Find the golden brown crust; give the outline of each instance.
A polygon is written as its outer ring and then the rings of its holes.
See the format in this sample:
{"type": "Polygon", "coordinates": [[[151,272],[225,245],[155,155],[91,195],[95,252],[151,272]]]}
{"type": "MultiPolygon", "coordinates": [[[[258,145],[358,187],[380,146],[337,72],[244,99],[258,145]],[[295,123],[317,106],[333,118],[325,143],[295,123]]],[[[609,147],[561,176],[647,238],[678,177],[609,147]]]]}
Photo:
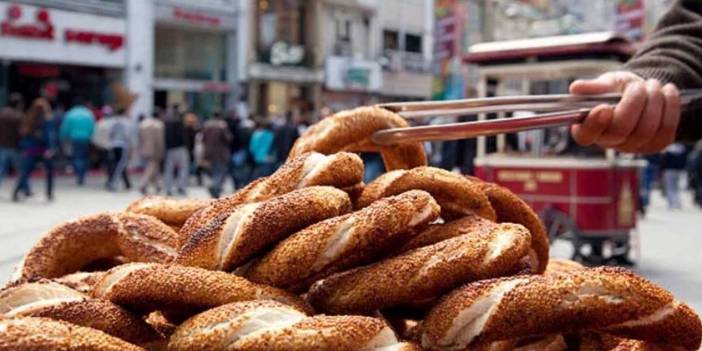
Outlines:
{"type": "Polygon", "coordinates": [[[245,276],[253,281],[283,288],[293,291],[304,291],[310,284],[335,272],[365,264],[385,254],[395,246],[409,238],[418,228],[422,228],[439,216],[439,206],[427,192],[415,190],[380,200],[368,207],[350,214],[329,219],[310,226],[294,234],[280,243],[271,251],[248,269],[245,276]]]}
{"type": "Polygon", "coordinates": [[[530,256],[532,259],[532,265],[537,269],[536,273],[541,273],[545,270],[548,263],[549,253],[549,239],[542,221],[529,205],[508,189],[493,183],[481,182],[476,182],[476,184],[480,184],[482,189],[488,198],[497,215],[497,222],[509,222],[523,224],[532,234],[532,252],[530,256]]]}
{"type": "Polygon", "coordinates": [[[364,152],[380,152],[383,158],[386,170],[407,169],[427,165],[427,159],[422,143],[408,143],[390,146],[380,146],[372,142],[370,138],[374,132],[383,129],[409,127],[408,123],[400,116],[387,110],[375,107],[360,107],[350,110],[342,111],[324,119],[313,125],[300,136],[291,149],[288,159],[296,157],[304,153],[312,151],[329,154],[341,151],[364,152]]]}
{"type": "Polygon", "coordinates": [[[351,210],[351,203],[347,194],[341,190],[326,186],[314,186],[300,189],[259,203],[245,204],[235,208],[230,214],[226,214],[209,223],[189,238],[181,249],[175,262],[180,264],[218,270],[231,270],[246,262],[263,249],[287,237],[296,231],[323,220],[345,214],[351,210]]]}
{"type": "Polygon", "coordinates": [[[391,330],[380,319],[358,316],[319,316],[309,317],[287,306],[271,301],[252,301],[225,305],[207,311],[193,317],[178,327],[169,344],[171,350],[272,350],[282,351],[305,350],[335,351],[342,350],[380,350],[384,347],[398,347],[393,350],[410,350],[409,345],[399,344],[391,330]]]}
{"type": "Polygon", "coordinates": [[[148,312],[158,310],[179,310],[184,312],[201,310],[233,302],[263,299],[270,299],[282,302],[306,311],[310,310],[308,305],[297,296],[276,288],[253,283],[243,278],[228,273],[172,264],[167,265],[161,264],[136,263],[123,265],[112,269],[96,284],[92,293],[94,297],[108,300],[114,303],[134,309],[148,312]]]}
{"type": "Polygon", "coordinates": [[[496,223],[485,219],[475,214],[471,214],[466,216],[449,222],[432,224],[402,246],[397,252],[406,252],[417,248],[434,244],[444,240],[470,233],[477,234],[489,232],[497,227],[496,223]]]}
{"type": "Polygon", "coordinates": [[[128,213],[118,214],[102,213],[66,222],[55,227],[45,234],[30,250],[18,268],[19,280],[28,281],[44,278],[55,278],[78,271],[93,261],[121,256],[125,256],[129,261],[152,262],[167,262],[175,258],[177,243],[177,234],[164,223],[153,217],[145,215],[128,213]]]}
{"type": "Polygon", "coordinates": [[[289,160],[278,169],[271,176],[257,179],[231,196],[216,200],[211,204],[191,216],[181,229],[180,236],[184,241],[210,222],[226,214],[230,214],[234,208],[242,204],[263,201],[306,187],[324,185],[340,188],[351,187],[363,181],[363,162],[356,154],[341,152],[327,156],[314,152],[310,152],[289,160]]]}
{"type": "Polygon", "coordinates": [[[480,281],[455,290],[434,307],[423,322],[422,345],[431,349],[451,347],[458,348],[474,343],[514,339],[521,336],[597,330],[617,335],[695,350],[699,348],[702,328],[699,318],[690,308],[678,301],[667,291],[625,269],[606,267],[573,271],[569,273],[549,276],[520,276],[480,281]]]}
{"type": "Polygon", "coordinates": [[[475,213],[484,218],[495,221],[496,215],[487,197],[483,192],[478,183],[473,182],[458,174],[434,167],[418,167],[410,170],[397,170],[383,174],[371,183],[367,184],[357,202],[357,207],[362,208],[381,198],[398,194],[413,189],[428,191],[441,206],[443,219],[451,220],[475,213]]]}
{"type": "Polygon", "coordinates": [[[44,317],[69,322],[81,326],[93,328],[133,343],[141,343],[158,339],[160,337],[149,326],[136,316],[108,301],[91,299],[79,292],[54,282],[46,280],[18,285],[0,292],[0,315],[6,317],[28,316],[35,317],[44,317]]]}
{"type": "Polygon", "coordinates": [[[163,196],[146,196],[132,202],[126,209],[125,212],[138,213],[153,216],[170,226],[178,228],[182,226],[190,216],[194,213],[210,204],[214,200],[208,199],[178,198],[163,196]]]}
{"type": "Polygon", "coordinates": [[[78,272],[70,274],[57,278],[52,280],[56,282],[62,284],[82,293],[86,294],[90,292],[95,283],[101,278],[104,272],[99,271],[97,272],[78,272]]]}
{"type": "Polygon", "coordinates": [[[321,311],[334,314],[345,313],[367,313],[374,310],[411,303],[415,301],[434,298],[466,282],[501,276],[510,272],[529,249],[530,237],[528,230],[519,224],[500,224],[490,231],[470,233],[442,241],[436,244],[424,247],[363,267],[331,276],[314,284],[308,294],[308,299],[314,307],[321,311]]]}
{"type": "Polygon", "coordinates": [[[587,268],[579,263],[569,259],[555,258],[550,258],[548,264],[544,273],[546,275],[569,274],[571,272],[581,270],[587,268]]]}
{"type": "Polygon", "coordinates": [[[70,323],[43,318],[28,317],[0,319],[0,351],[15,351],[19,350],[28,351],[52,350],[111,351],[145,351],[142,348],[107,334],[95,329],[74,325],[70,323]]]}

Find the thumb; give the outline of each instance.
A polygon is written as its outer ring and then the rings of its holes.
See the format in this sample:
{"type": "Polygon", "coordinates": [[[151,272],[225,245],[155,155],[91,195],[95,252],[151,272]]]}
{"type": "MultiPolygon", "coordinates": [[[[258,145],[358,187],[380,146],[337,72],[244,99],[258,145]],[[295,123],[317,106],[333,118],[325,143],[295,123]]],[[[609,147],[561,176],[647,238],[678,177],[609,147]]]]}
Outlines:
{"type": "Polygon", "coordinates": [[[618,87],[615,80],[612,76],[607,75],[603,75],[597,78],[589,80],[577,80],[570,84],[569,90],[571,94],[601,94],[618,91],[618,87]]]}

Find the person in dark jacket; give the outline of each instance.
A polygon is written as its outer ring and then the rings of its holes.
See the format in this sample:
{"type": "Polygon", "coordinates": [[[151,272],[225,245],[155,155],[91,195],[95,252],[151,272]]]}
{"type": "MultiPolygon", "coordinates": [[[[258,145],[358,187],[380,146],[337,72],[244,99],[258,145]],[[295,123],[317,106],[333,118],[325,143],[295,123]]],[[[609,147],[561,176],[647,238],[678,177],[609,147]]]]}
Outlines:
{"type": "Polygon", "coordinates": [[[691,105],[681,114],[679,89],[702,88],[702,0],[676,0],[669,11],[660,20],[654,33],[622,70],[606,73],[592,80],[577,80],[570,85],[570,92],[576,94],[599,94],[613,92],[623,92],[623,98],[616,106],[602,105],[595,107],[583,122],[572,126],[571,132],[574,139],[582,145],[596,145],[633,153],[651,153],[660,151],[675,140],[692,142],[702,137],[702,118],[698,117],[702,109],[702,104],[691,105]]]}
{"type": "Polygon", "coordinates": [[[232,169],[231,174],[235,189],[244,187],[250,182],[253,168],[253,159],[248,149],[249,143],[254,130],[254,126],[251,120],[237,116],[229,121],[229,128],[233,137],[231,145],[232,158],[231,163],[232,169]]]}
{"type": "Polygon", "coordinates": [[[18,149],[20,136],[19,132],[22,118],[23,100],[20,94],[14,93],[9,96],[8,105],[0,110],[0,185],[9,171],[11,165],[16,170],[18,170],[18,149]]]}
{"type": "Polygon", "coordinates": [[[20,132],[21,164],[19,177],[13,193],[13,201],[20,201],[19,195],[31,196],[30,180],[31,174],[39,162],[43,163],[45,169],[46,179],[46,195],[48,200],[53,200],[53,178],[54,174],[53,159],[57,142],[56,127],[53,123],[51,110],[49,102],[43,98],[36,98],[22,121],[20,132]]]}
{"type": "Polygon", "coordinates": [[[230,144],[232,140],[232,136],[226,123],[219,112],[215,112],[210,120],[205,123],[202,130],[204,146],[204,159],[209,165],[211,176],[211,183],[208,189],[212,198],[218,198],[222,190],[222,186],[228,172],[230,159],[230,144]]]}
{"type": "Polygon", "coordinates": [[[274,130],[274,140],[277,163],[278,166],[285,162],[289,152],[297,138],[299,137],[297,124],[295,123],[292,112],[288,112],[286,115],[285,122],[274,130]]]}
{"type": "Polygon", "coordinates": [[[174,104],[164,119],[166,152],[164,170],[164,182],[167,195],[172,195],[174,183],[173,178],[176,170],[178,171],[176,184],[179,195],[185,195],[189,173],[189,157],[185,142],[185,132],[179,104],[174,104]]]}

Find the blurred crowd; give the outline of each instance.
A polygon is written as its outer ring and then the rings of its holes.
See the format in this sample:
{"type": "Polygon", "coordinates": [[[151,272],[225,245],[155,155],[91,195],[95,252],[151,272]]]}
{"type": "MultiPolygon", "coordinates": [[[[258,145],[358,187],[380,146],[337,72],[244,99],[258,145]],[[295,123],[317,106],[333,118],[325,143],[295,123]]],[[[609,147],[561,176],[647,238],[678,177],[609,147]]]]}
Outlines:
{"type": "Polygon", "coordinates": [[[106,106],[98,110],[80,98],[76,98],[72,106],[66,110],[52,108],[48,100],[39,97],[26,106],[20,95],[11,94],[7,105],[0,110],[0,184],[12,169],[17,173],[17,179],[12,191],[12,201],[19,201],[33,195],[31,184],[32,174],[43,174],[46,182],[46,198],[52,200],[54,196],[54,176],[56,172],[73,173],[77,186],[84,186],[88,171],[103,168],[105,176],[104,186],[108,191],[129,190],[133,187],[132,175],[140,173],[135,187],[143,194],[186,195],[191,179],[199,186],[206,185],[212,197],[219,197],[228,178],[234,189],[242,187],[257,178],[271,174],[285,159],[294,142],[307,126],[291,113],[275,118],[246,118],[231,111],[227,113],[214,112],[209,116],[199,116],[175,103],[165,110],[157,109],[152,116],[140,116],[137,122],[128,117],[125,109],[106,106]]]}
{"type": "MultiPolygon", "coordinates": [[[[230,180],[232,189],[241,188],[253,180],[271,174],[285,159],[296,139],[308,127],[304,119],[291,113],[272,118],[239,116],[235,111],[214,112],[209,116],[200,116],[175,103],[166,109],[156,109],[152,116],[142,116],[136,121],[128,117],[125,108],[105,106],[98,110],[78,96],[69,109],[55,108],[44,98],[37,98],[26,107],[19,94],[11,94],[7,105],[0,110],[0,184],[13,168],[17,175],[12,191],[13,202],[32,196],[31,174],[44,174],[47,199],[52,200],[54,195],[54,175],[56,171],[75,175],[77,186],[84,186],[89,170],[102,169],[105,176],[104,186],[108,191],[129,190],[133,187],[132,176],[137,175],[136,188],[143,194],[187,195],[189,185],[206,186],[211,196],[220,197],[226,182],[230,180]]],[[[702,207],[702,140],[695,145],[672,144],[659,154],[644,156],[648,163],[641,175],[641,211],[645,213],[652,189],[658,186],[662,189],[671,209],[681,208],[681,193],[687,184],[694,194],[695,202],[702,207]]],[[[431,165],[472,175],[475,153],[475,139],[426,144],[431,165]]],[[[365,181],[369,182],[384,171],[382,160],[378,154],[362,154],[366,167],[365,181]]],[[[509,143],[514,150],[520,149],[520,139],[516,137],[509,143]]],[[[488,151],[494,150],[495,146],[488,142],[488,151]]],[[[324,110],[322,117],[332,112],[324,110]]]]}

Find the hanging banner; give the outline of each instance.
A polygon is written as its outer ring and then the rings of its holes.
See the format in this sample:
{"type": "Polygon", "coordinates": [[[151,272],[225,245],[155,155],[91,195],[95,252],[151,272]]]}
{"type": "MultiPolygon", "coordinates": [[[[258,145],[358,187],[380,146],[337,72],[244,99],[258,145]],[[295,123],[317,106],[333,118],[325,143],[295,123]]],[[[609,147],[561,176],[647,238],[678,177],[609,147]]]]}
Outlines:
{"type": "Polygon", "coordinates": [[[616,8],[615,31],[633,41],[643,41],[645,34],[645,24],[646,14],[644,0],[618,0],[616,8]]]}
{"type": "Polygon", "coordinates": [[[464,94],[460,66],[460,58],[462,54],[462,48],[463,30],[465,22],[465,9],[459,1],[455,0],[436,0],[434,10],[435,21],[434,42],[434,67],[433,71],[434,75],[432,89],[432,98],[436,100],[461,98],[464,94]]]}

